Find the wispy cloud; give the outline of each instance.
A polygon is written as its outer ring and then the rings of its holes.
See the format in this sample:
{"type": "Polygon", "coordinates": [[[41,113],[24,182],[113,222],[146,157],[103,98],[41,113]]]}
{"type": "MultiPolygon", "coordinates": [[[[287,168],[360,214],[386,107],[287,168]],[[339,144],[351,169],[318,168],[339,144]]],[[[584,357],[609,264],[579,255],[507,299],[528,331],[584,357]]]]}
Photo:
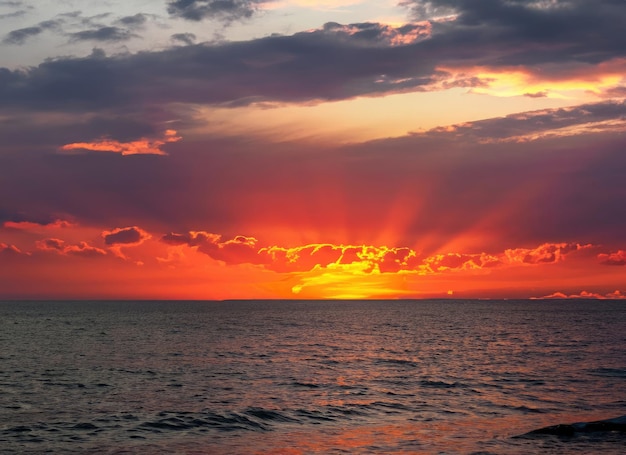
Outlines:
{"type": "Polygon", "coordinates": [[[137,35],[124,28],[109,26],[105,26],[94,29],[71,33],[69,35],[71,41],[101,41],[106,42],[108,41],[112,42],[125,41],[135,37],[137,37],[137,35]]]}
{"type": "Polygon", "coordinates": [[[39,35],[45,31],[50,30],[58,30],[61,24],[59,20],[51,20],[47,21],[44,21],[34,26],[13,30],[6,34],[2,42],[5,44],[18,45],[23,45],[31,38],[39,35]]]}

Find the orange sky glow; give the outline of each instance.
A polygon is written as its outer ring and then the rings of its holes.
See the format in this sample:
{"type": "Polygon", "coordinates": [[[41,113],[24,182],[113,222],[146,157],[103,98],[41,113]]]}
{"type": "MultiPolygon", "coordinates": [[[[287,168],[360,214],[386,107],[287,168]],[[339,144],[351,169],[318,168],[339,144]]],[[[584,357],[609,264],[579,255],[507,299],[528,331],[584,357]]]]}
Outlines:
{"type": "Polygon", "coordinates": [[[41,298],[51,295],[67,298],[82,298],[87,292],[95,298],[237,299],[242,298],[324,299],[469,298],[626,298],[619,284],[623,278],[623,266],[626,262],[626,250],[609,250],[601,245],[570,243],[544,243],[531,248],[517,247],[496,251],[441,252],[430,254],[404,246],[337,244],[311,244],[295,246],[265,245],[255,238],[241,235],[229,238],[203,231],[176,233],[149,233],[136,225],[102,232],[58,220],[48,225],[5,223],[4,229],[13,242],[0,244],[0,255],[13,261],[14,268],[5,275],[12,277],[4,289],[20,289],[35,276],[41,281],[26,297],[41,298]],[[580,289],[581,281],[585,283],[585,289],[580,289]],[[68,275],[73,285],[68,287],[68,275]]]}
{"type": "Polygon", "coordinates": [[[0,48],[6,66],[0,69],[0,299],[218,299],[626,298],[626,154],[626,54],[621,33],[625,7],[609,1],[593,10],[579,2],[498,2],[499,9],[487,11],[473,3],[411,0],[394,4],[369,1],[304,1],[244,2],[236,12],[170,5],[141,13],[124,4],[116,14],[95,7],[91,14],[113,22],[96,30],[49,7],[23,14],[11,13],[12,2],[0,6],[0,18],[7,26],[0,48]]]}

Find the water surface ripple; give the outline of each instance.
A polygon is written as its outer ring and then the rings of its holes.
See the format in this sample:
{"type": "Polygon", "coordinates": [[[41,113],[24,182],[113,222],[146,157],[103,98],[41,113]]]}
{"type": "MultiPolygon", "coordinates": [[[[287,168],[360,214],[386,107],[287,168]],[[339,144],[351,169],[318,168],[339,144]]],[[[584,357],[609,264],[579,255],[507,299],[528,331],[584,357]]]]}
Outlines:
{"type": "Polygon", "coordinates": [[[453,301],[68,302],[2,302],[0,311],[0,453],[88,453],[333,454],[348,453],[443,454],[625,453],[623,433],[589,433],[567,437],[551,435],[515,437],[549,425],[605,419],[626,414],[626,304],[612,301],[453,301]]]}

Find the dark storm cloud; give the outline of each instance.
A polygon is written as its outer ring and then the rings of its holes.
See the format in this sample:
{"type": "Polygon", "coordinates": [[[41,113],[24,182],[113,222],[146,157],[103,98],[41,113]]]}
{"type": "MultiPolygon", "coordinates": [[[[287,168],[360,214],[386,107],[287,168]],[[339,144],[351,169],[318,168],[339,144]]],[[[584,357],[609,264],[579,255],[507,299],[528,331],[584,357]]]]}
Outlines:
{"type": "MultiPolygon", "coordinates": [[[[285,36],[273,36],[247,41],[191,45],[192,35],[176,34],[172,38],[189,45],[172,49],[106,57],[99,55],[83,58],[61,58],[44,62],[37,67],[21,70],[0,69],[0,106],[23,109],[62,109],[93,110],[116,107],[122,109],[139,104],[200,103],[240,106],[263,101],[288,102],[326,101],[397,92],[479,86],[487,83],[469,74],[465,77],[451,75],[440,69],[481,65],[496,67],[513,65],[547,78],[578,77],[582,70],[596,72],[598,63],[626,55],[626,2],[570,2],[559,8],[542,9],[517,2],[482,0],[474,2],[441,1],[434,4],[457,9],[459,13],[457,20],[409,25],[397,28],[381,24],[363,23],[344,25],[329,22],[322,29],[285,36]]],[[[121,41],[134,36],[128,29],[115,27],[101,27],[71,34],[73,40],[121,41]]],[[[188,6],[203,6],[196,2],[189,2],[188,6]]]]}
{"type": "Polygon", "coordinates": [[[130,32],[129,30],[113,26],[104,26],[96,29],[77,32],[68,34],[70,41],[95,41],[110,42],[125,41],[138,36],[130,32]]]}
{"type": "MultiPolygon", "coordinates": [[[[290,102],[345,99],[360,95],[412,89],[427,85],[440,75],[433,74],[432,62],[412,46],[381,46],[377,39],[370,45],[364,44],[362,36],[354,37],[348,33],[321,30],[288,36],[274,36],[246,42],[185,46],[159,52],[148,52],[103,58],[100,53],[84,58],[63,58],[47,61],[26,70],[0,69],[0,105],[20,108],[93,110],[106,108],[136,106],[138,102],[155,105],[176,102],[244,105],[257,101],[269,100],[290,102]]],[[[126,37],[128,33],[109,28],[94,32],[83,32],[74,36],[81,39],[114,39],[126,37]]]]}
{"type": "Polygon", "coordinates": [[[204,19],[215,19],[223,21],[227,23],[252,17],[253,14],[257,12],[261,4],[265,3],[269,0],[175,0],[169,2],[167,10],[170,15],[192,21],[200,21],[204,19]]]}
{"type": "Polygon", "coordinates": [[[116,84],[111,66],[112,60],[102,59],[97,54],[83,59],[63,59],[46,61],[37,67],[25,70],[11,70],[0,67],[0,106],[31,110],[48,109],[69,110],[80,107],[81,110],[98,109],[118,104],[119,91],[122,87],[116,84]]]}
{"type": "Polygon", "coordinates": [[[525,0],[409,0],[401,3],[410,7],[419,18],[450,14],[456,14],[456,20],[434,22],[432,47],[455,53],[457,58],[467,58],[469,63],[481,63],[489,65],[516,65],[557,64],[566,62],[594,64],[625,55],[626,49],[626,2],[619,0],[559,0],[552,2],[525,0]],[[454,45],[460,46],[456,53],[451,50],[454,45]]]}

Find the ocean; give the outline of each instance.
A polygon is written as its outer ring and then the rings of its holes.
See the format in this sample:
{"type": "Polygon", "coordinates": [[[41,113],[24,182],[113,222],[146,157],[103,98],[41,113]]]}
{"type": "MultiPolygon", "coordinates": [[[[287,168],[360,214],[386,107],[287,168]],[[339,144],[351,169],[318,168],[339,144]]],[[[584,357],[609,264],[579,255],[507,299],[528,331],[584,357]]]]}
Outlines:
{"type": "Polygon", "coordinates": [[[0,453],[180,454],[626,454],[626,435],[618,431],[575,432],[571,434],[527,434],[542,427],[626,416],[626,302],[586,300],[526,301],[435,300],[431,301],[227,301],[223,302],[131,301],[0,302],[0,453]]]}

